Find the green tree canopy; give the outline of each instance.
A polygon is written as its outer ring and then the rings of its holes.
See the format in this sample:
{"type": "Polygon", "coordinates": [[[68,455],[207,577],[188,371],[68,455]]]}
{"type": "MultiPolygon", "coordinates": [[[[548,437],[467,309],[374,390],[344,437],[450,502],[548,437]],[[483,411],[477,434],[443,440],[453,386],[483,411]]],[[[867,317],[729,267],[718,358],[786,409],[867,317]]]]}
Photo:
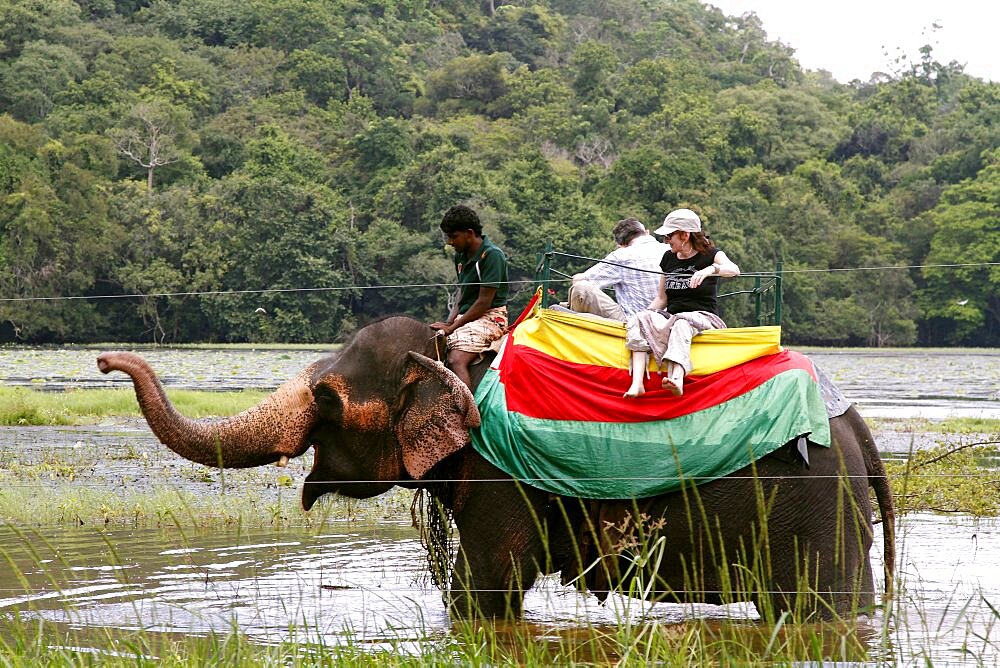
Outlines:
{"type": "MultiPolygon", "coordinates": [[[[487,232],[511,258],[516,309],[529,292],[538,254],[548,242],[564,253],[598,259],[611,249],[613,222],[632,214],[654,229],[670,209],[687,206],[700,212],[713,239],[750,275],[786,269],[785,342],[831,345],[1000,345],[996,266],[1000,85],[967,75],[960,64],[937,62],[930,44],[868,82],[836,83],[828,73],[803,71],[791,46],[772,40],[758,15],[730,16],[697,0],[433,0],[0,0],[0,313],[0,341],[54,342],[92,340],[328,340],[348,334],[360,323],[396,312],[437,320],[445,310],[452,268],[437,225],[444,210],[458,202],[477,208],[487,232]]],[[[738,296],[724,302],[730,324],[751,324],[752,301],[738,296]]],[[[725,282],[734,292],[750,288],[750,276],[725,282]]],[[[563,269],[580,271],[590,260],[573,260],[563,269]]]]}

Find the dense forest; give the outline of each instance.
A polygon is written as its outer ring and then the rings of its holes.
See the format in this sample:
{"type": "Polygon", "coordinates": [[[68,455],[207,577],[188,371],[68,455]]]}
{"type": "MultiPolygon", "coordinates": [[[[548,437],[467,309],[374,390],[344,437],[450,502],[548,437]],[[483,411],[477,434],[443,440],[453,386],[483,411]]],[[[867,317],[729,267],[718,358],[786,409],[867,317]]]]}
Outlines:
{"type": "MultiPolygon", "coordinates": [[[[694,0],[0,0],[0,342],[190,341],[333,342],[386,313],[406,313],[432,322],[444,315],[454,273],[437,223],[447,206],[465,202],[479,211],[489,236],[506,250],[513,267],[515,313],[531,292],[537,257],[548,241],[565,254],[600,258],[614,246],[609,233],[616,220],[632,214],[654,229],[672,208],[687,206],[701,213],[711,236],[746,273],[784,271],[784,340],[792,344],[1000,346],[1000,86],[965,74],[960,63],[939,64],[930,46],[863,81],[844,83],[800,67],[790,46],[770,40],[755,14],[734,17],[694,0]]],[[[749,304],[727,299],[724,315],[732,325],[749,324],[749,304]]],[[[571,274],[588,263],[557,258],[556,269],[571,274]]]]}

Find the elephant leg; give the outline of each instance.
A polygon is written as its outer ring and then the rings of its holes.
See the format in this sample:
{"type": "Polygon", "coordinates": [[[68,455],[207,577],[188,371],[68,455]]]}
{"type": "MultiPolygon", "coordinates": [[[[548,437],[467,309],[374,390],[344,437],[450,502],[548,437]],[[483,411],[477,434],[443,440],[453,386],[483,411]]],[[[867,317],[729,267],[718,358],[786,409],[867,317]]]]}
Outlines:
{"type": "MultiPolygon", "coordinates": [[[[460,534],[460,547],[452,577],[449,610],[457,617],[518,617],[523,612],[523,593],[532,586],[537,576],[549,560],[543,536],[547,533],[545,514],[546,494],[540,490],[510,482],[491,482],[472,480],[468,494],[454,518],[460,534]]],[[[488,470],[486,477],[495,479],[500,476],[488,470]]]]}
{"type": "MultiPolygon", "coordinates": [[[[540,570],[533,559],[526,559],[512,553],[503,554],[493,550],[483,550],[482,543],[470,547],[462,546],[456,560],[449,599],[449,612],[455,618],[519,618],[523,613],[524,592],[532,585],[540,570]]],[[[507,542],[500,536],[495,536],[501,542],[507,542]]]]}
{"type": "MultiPolygon", "coordinates": [[[[830,448],[810,448],[811,467],[807,475],[783,479],[774,494],[775,503],[768,517],[768,532],[770,586],[755,594],[757,608],[764,616],[789,611],[798,619],[849,617],[872,606],[874,602],[874,591],[868,553],[872,541],[871,511],[863,465],[856,460],[854,451],[836,444],[830,448]]],[[[766,476],[775,475],[770,462],[761,465],[761,472],[766,476]]]]}
{"type": "Polygon", "coordinates": [[[845,541],[838,557],[830,559],[826,550],[830,540],[823,540],[796,546],[778,545],[771,555],[795,554],[796,568],[795,572],[776,572],[767,587],[752,591],[751,599],[764,619],[774,619],[783,612],[790,612],[796,620],[847,618],[870,609],[874,602],[873,587],[870,568],[864,559],[854,557],[859,546],[849,539],[845,541]],[[817,543],[823,546],[817,549],[817,543]]]}

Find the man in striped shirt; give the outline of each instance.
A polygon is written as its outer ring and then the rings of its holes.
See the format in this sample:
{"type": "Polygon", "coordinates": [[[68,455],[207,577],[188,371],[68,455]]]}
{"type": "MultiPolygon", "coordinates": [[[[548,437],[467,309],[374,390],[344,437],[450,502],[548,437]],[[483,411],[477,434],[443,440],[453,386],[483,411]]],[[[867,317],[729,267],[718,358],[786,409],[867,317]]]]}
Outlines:
{"type": "Polygon", "coordinates": [[[613,236],[618,247],[597,264],[587,270],[572,277],[573,283],[569,292],[569,308],[577,312],[590,313],[621,321],[648,307],[656,295],[660,276],[659,264],[667,248],[652,236],[641,222],[635,218],[627,218],[618,222],[613,230],[613,236]],[[615,300],[602,291],[607,288],[614,288],[615,300]]]}

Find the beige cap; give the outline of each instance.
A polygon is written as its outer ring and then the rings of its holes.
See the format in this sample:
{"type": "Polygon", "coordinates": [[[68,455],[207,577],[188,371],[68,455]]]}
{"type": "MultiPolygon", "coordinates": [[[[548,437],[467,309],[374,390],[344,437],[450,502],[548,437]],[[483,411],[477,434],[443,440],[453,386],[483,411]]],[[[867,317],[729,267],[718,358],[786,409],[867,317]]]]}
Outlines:
{"type": "Polygon", "coordinates": [[[661,227],[655,230],[655,234],[662,236],[668,235],[675,231],[700,232],[702,228],[699,216],[693,211],[689,209],[678,209],[669,213],[666,217],[661,227]]]}

